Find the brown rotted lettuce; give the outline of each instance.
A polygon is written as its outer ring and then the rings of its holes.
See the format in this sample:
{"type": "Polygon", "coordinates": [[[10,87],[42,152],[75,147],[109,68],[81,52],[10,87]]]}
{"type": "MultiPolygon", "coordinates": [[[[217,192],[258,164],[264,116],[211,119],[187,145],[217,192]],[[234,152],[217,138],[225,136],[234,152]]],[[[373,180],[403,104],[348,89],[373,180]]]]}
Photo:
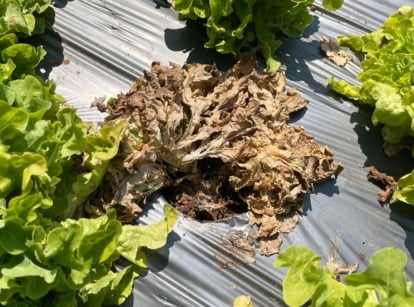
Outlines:
{"type": "Polygon", "coordinates": [[[219,71],[215,66],[198,64],[181,67],[173,64],[168,67],[153,62],[151,69],[135,82],[127,94],[121,94],[107,105],[108,120],[127,119],[130,124],[122,142],[120,153],[113,161],[99,196],[88,207],[89,213],[98,213],[112,207],[117,208],[119,216],[126,221],[133,219],[141,210],[138,204],[155,191],[163,188],[165,193],[176,206],[187,215],[198,218],[219,219],[248,208],[250,223],[258,226],[257,237],[263,254],[271,254],[278,251],[284,234],[292,230],[298,222],[297,212],[302,208],[304,194],[313,190],[314,184],[338,174],[342,168],[334,160],[332,152],[326,147],[318,145],[313,138],[301,128],[290,126],[286,123],[291,113],[306,107],[307,103],[295,89],[285,90],[285,78],[282,72],[264,72],[256,70],[256,61],[251,54],[245,56],[228,72],[219,71]]]}

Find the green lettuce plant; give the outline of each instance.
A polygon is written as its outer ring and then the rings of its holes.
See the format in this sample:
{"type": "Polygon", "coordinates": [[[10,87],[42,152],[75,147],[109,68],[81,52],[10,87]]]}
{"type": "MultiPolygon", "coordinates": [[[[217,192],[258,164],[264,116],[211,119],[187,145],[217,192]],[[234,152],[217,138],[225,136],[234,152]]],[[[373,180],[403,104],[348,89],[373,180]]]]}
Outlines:
{"type": "Polygon", "coordinates": [[[288,271],[283,281],[283,297],[286,304],[290,306],[301,306],[310,301],[310,306],[323,306],[327,307],[350,306],[414,306],[414,294],[412,290],[412,283],[406,280],[404,269],[407,261],[407,257],[404,252],[396,248],[389,247],[381,249],[373,254],[366,270],[360,273],[352,273],[346,276],[343,282],[339,281],[332,270],[319,264],[321,257],[308,248],[301,246],[290,246],[278,256],[274,264],[276,268],[287,267],[288,271]]]}
{"type": "MultiPolygon", "coordinates": [[[[311,0],[190,0],[174,0],[171,5],[179,14],[179,19],[187,19],[200,20],[206,28],[208,39],[204,46],[208,48],[215,48],[219,53],[239,55],[244,50],[255,46],[259,47],[265,59],[268,71],[276,71],[280,66],[280,62],[273,58],[276,49],[280,46],[281,42],[278,38],[282,35],[295,38],[300,37],[306,27],[312,23],[313,17],[308,10],[308,6],[316,2],[311,0]]],[[[326,10],[335,10],[341,7],[343,0],[323,0],[322,4],[326,10]]]]}
{"type": "Polygon", "coordinates": [[[50,6],[50,0],[6,0],[0,2],[0,306],[103,306],[120,305],[131,294],[134,279],[146,266],[146,250],[163,247],[178,215],[172,207],[165,206],[163,220],[150,225],[123,225],[117,220],[113,209],[96,219],[76,218],[82,205],[101,182],[110,161],[117,153],[119,144],[126,122],[107,122],[101,129],[94,129],[79,118],[75,109],[65,106],[63,97],[55,93],[55,84],[51,81],[45,81],[35,75],[35,69],[46,54],[45,50],[18,41],[20,37],[33,34],[38,27],[39,16],[50,6]],[[131,263],[123,268],[116,267],[116,261],[122,257],[131,263]]]}
{"type": "MultiPolygon", "coordinates": [[[[339,276],[335,269],[327,265],[322,267],[320,263],[322,258],[306,246],[291,246],[279,254],[273,265],[277,268],[285,267],[289,268],[282,284],[284,302],[291,307],[307,306],[318,307],[345,307],[362,306],[366,307],[389,306],[408,307],[414,305],[414,294],[411,281],[406,280],[404,269],[408,258],[405,253],[397,248],[389,247],[381,249],[373,254],[365,271],[358,273],[351,272],[344,277],[339,276]]],[[[253,307],[252,300],[249,296],[239,295],[233,302],[233,307],[253,307]]]]}
{"type": "MultiPolygon", "coordinates": [[[[414,137],[414,95],[413,91],[414,81],[414,8],[409,6],[403,6],[386,20],[383,26],[374,32],[362,35],[355,35],[339,36],[338,40],[341,45],[348,46],[363,55],[363,59],[361,63],[362,72],[356,77],[360,81],[360,85],[351,84],[343,80],[335,80],[332,76],[327,80],[333,90],[359,103],[368,105],[373,108],[372,121],[374,125],[383,124],[382,134],[387,144],[405,143],[407,138],[414,137]]],[[[397,190],[394,194],[392,201],[399,200],[414,205],[414,175],[412,172],[399,179],[397,190]]]]}

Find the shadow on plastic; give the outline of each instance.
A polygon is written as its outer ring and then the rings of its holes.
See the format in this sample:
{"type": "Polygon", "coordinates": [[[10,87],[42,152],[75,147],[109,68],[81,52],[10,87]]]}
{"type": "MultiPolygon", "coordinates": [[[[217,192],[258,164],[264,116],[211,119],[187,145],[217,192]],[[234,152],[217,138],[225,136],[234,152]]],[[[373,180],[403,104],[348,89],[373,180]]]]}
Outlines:
{"type": "Polygon", "coordinates": [[[286,37],[281,39],[282,43],[281,47],[276,52],[276,57],[282,64],[285,69],[285,74],[288,80],[294,83],[303,82],[314,92],[319,94],[326,95],[328,92],[326,85],[316,81],[313,75],[316,71],[312,71],[308,64],[317,60],[321,60],[325,58],[325,56],[320,48],[320,43],[319,39],[308,39],[312,34],[318,31],[319,27],[319,19],[315,16],[314,21],[305,31],[302,39],[288,38],[286,37]]]}
{"type": "Polygon", "coordinates": [[[408,150],[402,151],[394,157],[389,157],[385,154],[383,146],[384,144],[384,140],[381,133],[382,125],[374,126],[371,121],[372,109],[364,106],[358,106],[358,110],[351,114],[350,122],[355,124],[354,128],[353,128],[358,138],[358,142],[363,153],[366,157],[363,167],[376,166],[378,170],[392,176],[398,178],[412,170],[413,160],[411,154],[408,150]]]}
{"type": "Polygon", "coordinates": [[[190,64],[197,62],[203,64],[216,64],[220,70],[227,70],[235,64],[236,60],[232,55],[225,54],[220,54],[213,49],[208,49],[204,47],[204,43],[208,41],[204,26],[197,22],[189,20],[184,28],[178,29],[166,29],[164,32],[164,39],[167,47],[174,51],[181,51],[188,54],[186,62],[190,64]]]}
{"type": "Polygon", "coordinates": [[[312,206],[311,195],[314,194],[322,194],[326,196],[331,197],[340,193],[339,189],[337,185],[337,182],[335,178],[332,178],[332,179],[316,184],[313,192],[304,194],[304,199],[302,211],[300,213],[301,216],[307,216],[309,211],[312,211],[312,206]]]}
{"type": "Polygon", "coordinates": [[[54,0],[53,2],[52,0],[52,5],[55,7],[60,8],[64,8],[66,6],[68,2],[69,2],[74,0],[54,0]]]}
{"type": "Polygon", "coordinates": [[[171,3],[170,3],[166,0],[154,0],[152,1],[156,4],[156,8],[158,9],[163,8],[169,8],[171,7],[171,3]]]}
{"type": "Polygon", "coordinates": [[[403,229],[406,234],[406,238],[405,239],[404,244],[410,254],[411,258],[414,258],[414,222],[413,224],[414,218],[414,206],[410,205],[400,202],[393,204],[389,207],[391,208],[390,219],[395,222],[403,229]]]}

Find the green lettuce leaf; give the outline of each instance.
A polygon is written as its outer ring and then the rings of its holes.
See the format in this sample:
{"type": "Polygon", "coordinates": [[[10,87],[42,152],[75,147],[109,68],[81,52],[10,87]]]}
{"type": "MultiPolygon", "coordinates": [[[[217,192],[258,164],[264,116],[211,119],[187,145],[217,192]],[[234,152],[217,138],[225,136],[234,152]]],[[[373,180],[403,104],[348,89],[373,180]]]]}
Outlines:
{"type": "Polygon", "coordinates": [[[49,0],[19,0],[20,6],[24,14],[30,13],[34,13],[35,12],[39,14],[44,12],[45,11],[50,7],[51,1],[49,0]]]}
{"type": "Polygon", "coordinates": [[[380,302],[380,306],[409,306],[414,304],[414,295],[410,291],[410,283],[406,281],[404,270],[407,261],[407,257],[405,253],[398,249],[389,247],[390,248],[385,248],[373,254],[368,267],[364,272],[352,274],[345,277],[345,281],[347,285],[361,289],[375,291],[378,295],[378,299],[380,302]],[[390,302],[404,302],[404,305],[394,305],[390,302]]]}
{"type": "Polygon", "coordinates": [[[145,256],[142,252],[142,248],[154,249],[158,249],[166,244],[167,236],[172,230],[174,224],[178,218],[178,214],[173,207],[166,205],[164,208],[164,212],[165,218],[159,222],[148,225],[140,225],[136,226],[128,225],[124,226],[119,239],[119,244],[117,248],[118,252],[126,259],[135,264],[142,267],[147,267],[145,256]],[[134,241],[134,245],[130,243],[134,241]]]}
{"type": "Polygon", "coordinates": [[[397,184],[398,189],[396,191],[393,196],[392,202],[393,201],[397,201],[397,200],[410,204],[414,204],[414,169],[412,172],[400,178],[397,184]]]}
{"type": "Polygon", "coordinates": [[[79,291],[82,302],[85,306],[92,306],[90,307],[106,305],[107,306],[118,306],[124,302],[129,296],[132,290],[134,280],[137,275],[132,266],[128,266],[117,273],[110,271],[99,279],[92,283],[88,284],[79,291]]]}
{"type": "Polygon", "coordinates": [[[37,299],[45,295],[49,291],[48,286],[44,286],[44,284],[52,284],[56,279],[57,275],[57,271],[53,269],[52,270],[46,269],[37,265],[30,260],[26,257],[23,257],[22,261],[9,268],[7,266],[0,270],[3,279],[18,279],[22,283],[27,285],[25,290],[27,296],[33,299],[37,299]],[[27,283],[23,282],[27,279],[27,283]]]}
{"type": "Polygon", "coordinates": [[[27,44],[19,43],[10,46],[2,50],[1,55],[2,61],[6,62],[11,59],[16,66],[13,72],[13,76],[17,79],[26,75],[35,75],[35,69],[46,54],[46,52],[43,48],[39,47],[36,48],[27,44]]]}
{"type": "Polygon", "coordinates": [[[340,8],[342,6],[343,2],[343,0],[323,0],[322,3],[324,7],[325,8],[330,11],[336,10],[340,8]]]}
{"type": "Polygon", "coordinates": [[[290,246],[282,253],[280,253],[274,264],[275,268],[284,267],[290,267],[283,282],[283,297],[285,302],[290,306],[301,306],[311,299],[323,277],[323,269],[318,265],[321,258],[312,251],[305,247],[297,246],[290,246]]]}

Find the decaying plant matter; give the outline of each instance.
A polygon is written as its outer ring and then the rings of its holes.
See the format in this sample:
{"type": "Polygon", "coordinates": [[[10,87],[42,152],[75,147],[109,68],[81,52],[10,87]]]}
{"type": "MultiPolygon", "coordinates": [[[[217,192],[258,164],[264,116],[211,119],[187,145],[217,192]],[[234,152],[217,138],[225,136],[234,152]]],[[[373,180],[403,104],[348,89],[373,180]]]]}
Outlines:
{"type": "Polygon", "coordinates": [[[385,174],[380,172],[375,166],[370,166],[369,171],[367,175],[368,180],[374,183],[380,187],[383,191],[378,192],[377,201],[382,205],[389,204],[392,197],[397,188],[397,182],[394,177],[385,174]]]}
{"type": "Polygon", "coordinates": [[[127,119],[130,125],[124,137],[119,155],[113,161],[98,201],[87,206],[90,213],[115,206],[124,220],[132,219],[141,209],[137,205],[153,192],[161,188],[167,188],[166,193],[179,209],[191,217],[218,219],[248,208],[250,223],[258,226],[257,237],[261,247],[261,252],[268,255],[278,251],[283,235],[295,227],[298,221],[297,213],[303,205],[303,195],[313,189],[314,184],[338,174],[342,168],[334,161],[332,152],[326,147],[320,146],[303,128],[290,126],[286,122],[291,113],[304,108],[307,104],[294,89],[285,90],[285,78],[282,72],[264,72],[256,70],[257,64],[253,54],[247,54],[230,70],[224,73],[211,65],[194,64],[182,67],[172,64],[168,67],[153,63],[150,71],[135,82],[127,94],[121,94],[107,105],[108,120],[127,119]]]}

